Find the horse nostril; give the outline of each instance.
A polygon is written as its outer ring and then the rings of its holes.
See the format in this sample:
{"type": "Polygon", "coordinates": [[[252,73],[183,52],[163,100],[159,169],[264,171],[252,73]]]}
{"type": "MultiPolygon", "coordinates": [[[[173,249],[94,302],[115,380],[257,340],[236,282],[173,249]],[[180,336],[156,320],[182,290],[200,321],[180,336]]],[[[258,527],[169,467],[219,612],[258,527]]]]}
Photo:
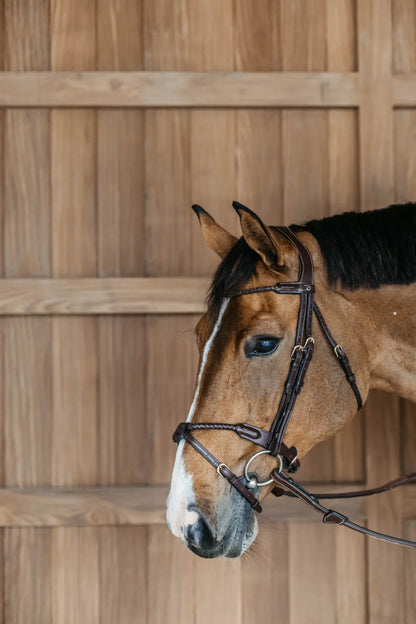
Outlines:
{"type": "Polygon", "coordinates": [[[207,550],[213,546],[215,539],[206,521],[200,516],[199,516],[198,520],[191,525],[184,526],[184,536],[189,545],[194,547],[199,550],[207,550]]]}

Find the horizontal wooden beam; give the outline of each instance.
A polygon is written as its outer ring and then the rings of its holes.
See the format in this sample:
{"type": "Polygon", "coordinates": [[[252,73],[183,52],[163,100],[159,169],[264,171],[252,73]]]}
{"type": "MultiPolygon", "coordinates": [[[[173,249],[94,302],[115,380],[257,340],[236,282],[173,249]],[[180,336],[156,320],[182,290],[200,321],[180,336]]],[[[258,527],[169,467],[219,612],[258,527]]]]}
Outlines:
{"type": "Polygon", "coordinates": [[[203,312],[205,295],[208,287],[208,279],[188,278],[90,278],[68,279],[0,279],[0,315],[59,315],[92,314],[180,314],[199,313],[203,312]]]}
{"type": "MultiPolygon", "coordinates": [[[[93,488],[83,487],[67,489],[63,488],[0,489],[0,527],[91,526],[114,525],[156,525],[165,524],[165,504],[168,488],[164,486],[148,487],[121,487],[101,487],[93,488]]],[[[286,498],[277,499],[270,495],[265,502],[263,517],[266,522],[321,522],[320,517],[307,506],[297,501],[286,498]]],[[[356,500],[337,504],[337,508],[347,510],[351,517],[359,521],[364,520],[365,508],[361,498],[356,500]]],[[[315,485],[313,489],[344,491],[352,485],[315,485]]]]}
{"type": "Polygon", "coordinates": [[[233,73],[193,72],[0,72],[0,106],[6,107],[220,107],[353,107],[359,104],[358,73],[305,72],[237,72],[233,73]]]}
{"type": "MultiPolygon", "coordinates": [[[[41,488],[21,489],[0,489],[0,527],[26,527],[129,525],[158,525],[165,524],[165,503],[168,491],[167,486],[130,487],[120,486],[118,487],[41,488]]],[[[286,498],[277,499],[270,495],[264,502],[263,520],[267,523],[298,522],[321,522],[321,516],[300,501],[286,498]]],[[[357,522],[364,522],[366,518],[365,499],[353,499],[329,504],[344,513],[357,522]]],[[[416,517],[416,486],[406,486],[403,490],[403,498],[404,520],[416,517]]],[[[326,484],[309,486],[314,491],[326,492],[333,491],[341,492],[366,486],[358,484],[326,484]]]]}

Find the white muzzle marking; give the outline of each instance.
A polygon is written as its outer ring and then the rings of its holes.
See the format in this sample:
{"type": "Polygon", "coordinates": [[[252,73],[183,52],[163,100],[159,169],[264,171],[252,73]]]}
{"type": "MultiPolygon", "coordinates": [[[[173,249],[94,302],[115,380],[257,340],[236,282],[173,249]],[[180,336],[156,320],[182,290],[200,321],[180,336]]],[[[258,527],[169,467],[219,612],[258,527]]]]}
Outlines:
{"type": "MultiPolygon", "coordinates": [[[[176,455],[175,462],[172,474],[170,491],[167,500],[167,522],[173,534],[183,539],[183,528],[196,522],[199,517],[197,511],[189,511],[188,507],[195,503],[195,496],[193,488],[193,479],[192,475],[186,471],[183,458],[183,450],[185,441],[183,440],[179,443],[176,455]]],[[[220,309],[218,317],[212,332],[204,347],[201,364],[197,380],[194,396],[186,421],[191,422],[198,403],[200,389],[204,371],[213,342],[220,328],[223,317],[229,301],[228,297],[223,302],[220,309]]]]}

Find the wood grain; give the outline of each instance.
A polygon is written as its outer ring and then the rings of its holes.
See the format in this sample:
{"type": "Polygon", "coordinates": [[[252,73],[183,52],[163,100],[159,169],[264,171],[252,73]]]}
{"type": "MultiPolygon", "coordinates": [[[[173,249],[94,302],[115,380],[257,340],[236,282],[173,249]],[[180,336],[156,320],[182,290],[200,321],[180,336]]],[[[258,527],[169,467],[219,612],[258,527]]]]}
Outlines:
{"type": "Polygon", "coordinates": [[[157,72],[153,71],[139,72],[81,72],[61,71],[56,68],[54,72],[0,72],[0,106],[17,107],[160,107],[164,108],[191,107],[275,107],[292,106],[309,108],[344,107],[358,106],[360,99],[357,74],[352,73],[342,73],[324,72],[320,73],[298,72],[277,73],[271,72],[246,72],[242,73],[222,72],[157,72]]]}
{"type": "Polygon", "coordinates": [[[4,593],[5,597],[4,612],[5,623],[18,624],[40,622],[48,624],[52,621],[51,586],[52,582],[51,557],[51,535],[48,529],[25,527],[27,528],[12,528],[4,531],[4,550],[5,574],[4,593]],[[35,580],[41,578],[41,583],[35,580]]]}
{"type": "MultiPolygon", "coordinates": [[[[166,525],[166,514],[165,503],[168,492],[168,486],[119,486],[81,487],[64,487],[10,488],[0,489],[0,527],[43,527],[66,526],[161,525],[166,525]]],[[[265,526],[286,523],[318,523],[322,520],[319,515],[298,501],[287,498],[277,501],[274,497],[266,499],[264,515],[260,519],[265,526]]],[[[359,523],[366,519],[365,504],[362,499],[337,502],[337,507],[359,523]]],[[[411,519],[416,513],[416,486],[406,486],[404,496],[404,516],[411,519]]],[[[360,484],[326,484],[311,485],[311,490],[328,491],[347,491],[355,486],[359,488],[360,484]]],[[[262,539],[260,534],[260,551],[262,539]]]]}
{"type": "Polygon", "coordinates": [[[29,3],[24,0],[3,0],[4,22],[4,69],[8,71],[36,71],[49,69],[50,61],[49,38],[50,34],[49,13],[49,0],[38,0],[29,3]]]}
{"type": "Polygon", "coordinates": [[[0,315],[50,315],[93,314],[121,314],[144,313],[162,314],[171,313],[197,313],[203,311],[205,296],[209,282],[204,278],[100,278],[20,279],[0,279],[0,315]]]}
{"type": "Polygon", "coordinates": [[[99,530],[100,607],[100,624],[144,624],[148,623],[147,614],[147,595],[146,574],[147,568],[146,553],[147,529],[143,527],[104,527],[99,530]]]}
{"type": "Polygon", "coordinates": [[[102,70],[132,71],[142,69],[144,61],[143,19],[144,3],[133,0],[99,0],[96,5],[97,55],[97,69],[102,70]]]}
{"type": "Polygon", "coordinates": [[[26,110],[7,110],[5,118],[5,156],[4,246],[5,277],[46,277],[50,274],[51,254],[51,240],[50,155],[49,110],[26,110]],[[36,162],[36,169],[32,164],[36,162]]]}
{"type": "Polygon", "coordinates": [[[87,622],[91,624],[99,624],[100,620],[99,534],[96,528],[79,528],[59,527],[52,530],[51,535],[52,569],[51,597],[52,601],[52,624],[79,624],[79,622],[87,622]]]}

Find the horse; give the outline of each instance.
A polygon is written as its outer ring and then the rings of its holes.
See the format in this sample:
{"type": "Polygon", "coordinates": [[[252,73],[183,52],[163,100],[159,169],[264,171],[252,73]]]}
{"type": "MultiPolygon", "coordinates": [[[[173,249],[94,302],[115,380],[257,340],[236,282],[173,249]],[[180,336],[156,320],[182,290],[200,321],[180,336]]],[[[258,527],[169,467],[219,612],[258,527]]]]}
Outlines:
{"type": "Polygon", "coordinates": [[[179,425],[174,438],[178,445],[167,503],[167,522],[170,529],[194,553],[205,558],[241,556],[255,540],[258,530],[257,515],[263,499],[280,484],[319,509],[327,521],[348,525],[348,518],[321,506],[288,476],[312,447],[335,434],[353,418],[373,388],[397,393],[402,397],[416,402],[416,203],[401,204],[363,213],[349,212],[285,228],[266,225],[256,213],[237,202],[232,203],[240,219],[242,238],[237,239],[200,206],[194,206],[206,244],[222,259],[211,283],[206,310],[196,326],[195,334],[200,356],[194,396],[186,422],[179,425]]]}

